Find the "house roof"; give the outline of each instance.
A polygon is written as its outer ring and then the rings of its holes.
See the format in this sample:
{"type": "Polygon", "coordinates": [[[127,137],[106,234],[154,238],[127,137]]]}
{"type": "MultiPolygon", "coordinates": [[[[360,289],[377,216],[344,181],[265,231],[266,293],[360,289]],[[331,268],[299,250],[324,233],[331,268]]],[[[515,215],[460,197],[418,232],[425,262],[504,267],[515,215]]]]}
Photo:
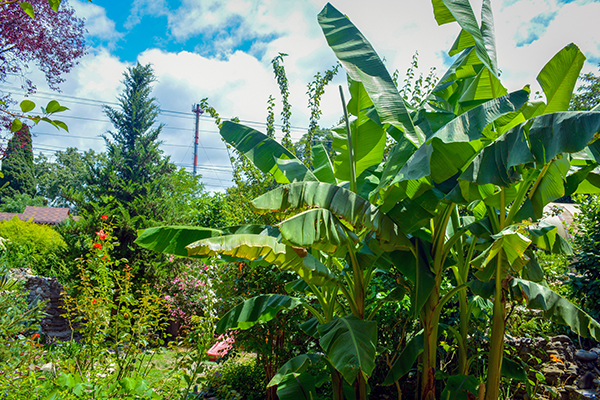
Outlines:
{"type": "Polygon", "coordinates": [[[36,223],[53,225],[61,223],[68,219],[70,214],[70,208],[46,207],[41,207],[27,206],[23,213],[0,213],[0,221],[9,220],[16,217],[24,221],[31,220],[36,223]]]}

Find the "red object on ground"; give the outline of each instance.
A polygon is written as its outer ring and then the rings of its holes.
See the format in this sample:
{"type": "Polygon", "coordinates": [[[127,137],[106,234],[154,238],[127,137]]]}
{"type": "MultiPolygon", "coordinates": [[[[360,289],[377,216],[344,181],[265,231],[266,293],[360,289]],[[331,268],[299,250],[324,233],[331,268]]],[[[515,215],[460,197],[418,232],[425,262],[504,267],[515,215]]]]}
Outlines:
{"type": "Polygon", "coordinates": [[[217,338],[218,342],[213,345],[207,352],[210,361],[215,361],[221,358],[227,354],[229,350],[233,347],[233,343],[235,342],[234,337],[230,336],[225,337],[222,335],[217,338]]]}

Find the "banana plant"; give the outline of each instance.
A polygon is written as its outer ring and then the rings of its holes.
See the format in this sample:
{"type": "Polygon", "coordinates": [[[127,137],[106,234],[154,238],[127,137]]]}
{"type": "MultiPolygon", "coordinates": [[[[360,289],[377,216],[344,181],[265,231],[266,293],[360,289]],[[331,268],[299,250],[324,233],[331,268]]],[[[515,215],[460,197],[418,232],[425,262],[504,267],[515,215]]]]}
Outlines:
{"type": "MultiPolygon", "coordinates": [[[[244,227],[215,232],[181,227],[165,227],[144,231],[137,241],[141,246],[184,256],[222,256],[269,262],[296,272],[301,280],[289,288],[310,293],[317,301],[310,303],[300,298],[260,296],[237,307],[220,322],[218,330],[245,328],[274,317],[278,310],[303,306],[315,317],[303,327],[318,338],[325,354],[321,358],[330,365],[335,399],[342,399],[345,385],[352,384],[355,399],[366,398],[366,381],[374,367],[377,304],[367,303],[369,285],[379,265],[393,265],[410,280],[411,306],[424,329],[409,342],[386,379],[388,384],[398,379],[421,353],[423,368],[419,398],[435,399],[435,370],[440,317],[443,306],[458,295],[461,319],[458,330],[449,328],[459,341],[459,373],[468,374],[467,340],[469,312],[467,292],[487,283],[493,285],[494,313],[486,399],[497,399],[502,365],[502,346],[507,295],[526,300],[530,306],[544,309],[546,315],[596,338],[597,323],[540,286],[543,280],[531,249],[532,244],[549,251],[569,251],[552,229],[521,222],[539,219],[544,204],[567,193],[598,191],[598,113],[562,113],[582,63],[582,56],[574,44],[566,47],[543,69],[539,76],[547,101],[530,101],[528,88],[511,93],[499,82],[490,1],[483,1],[481,27],[467,1],[433,0],[434,14],[439,23],[458,22],[462,29],[450,53],[459,55],[422,109],[413,109],[403,101],[376,51],[349,19],[328,3],[317,17],[329,44],[347,73],[351,99],[343,108],[349,115],[333,141],[338,155],[332,162],[323,148],[314,146],[312,169],[303,165],[295,156],[266,135],[234,122],[224,122],[220,134],[264,172],[271,173],[282,186],[252,201],[257,211],[280,214],[281,222],[275,227],[244,227]],[[450,291],[442,292],[441,281],[452,270],[457,284],[450,291]],[[382,163],[387,135],[397,143],[382,163]],[[478,282],[468,281],[472,267],[477,269],[478,282]],[[464,207],[471,216],[460,216],[457,207],[464,207]]],[[[304,354],[285,364],[269,384],[278,385],[278,395],[292,397],[316,385],[305,372],[320,357],[304,354]]]]}

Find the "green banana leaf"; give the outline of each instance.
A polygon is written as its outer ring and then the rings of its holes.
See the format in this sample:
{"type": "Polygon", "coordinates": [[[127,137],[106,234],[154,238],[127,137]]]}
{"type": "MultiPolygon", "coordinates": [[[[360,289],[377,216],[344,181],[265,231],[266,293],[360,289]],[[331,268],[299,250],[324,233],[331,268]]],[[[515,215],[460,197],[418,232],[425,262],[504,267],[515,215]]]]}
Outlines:
{"type": "Polygon", "coordinates": [[[337,318],[326,324],[318,326],[318,330],[321,335],[319,342],[327,357],[334,368],[339,371],[346,381],[351,385],[359,374],[363,372],[366,376],[370,376],[374,369],[375,365],[376,346],[377,338],[377,323],[374,321],[368,321],[362,320],[352,315],[337,318]]]}
{"type": "MultiPolygon", "coordinates": [[[[352,137],[353,153],[353,159],[355,166],[356,176],[360,176],[365,170],[372,166],[380,164],[382,161],[386,144],[386,132],[383,127],[375,122],[364,114],[357,118],[352,118],[350,122],[350,129],[352,137]]],[[[334,129],[333,143],[333,147],[337,154],[333,163],[336,178],[341,181],[349,181],[351,178],[351,169],[346,127],[345,126],[334,129]]]]}
{"type": "Polygon", "coordinates": [[[519,109],[528,99],[528,91],[521,90],[499,98],[491,100],[454,119],[439,130],[426,143],[417,150],[400,170],[390,185],[407,181],[417,181],[422,178],[430,178],[437,183],[443,182],[454,175],[483,148],[484,144],[488,139],[483,136],[484,128],[498,118],[504,115],[519,109]]]}
{"type": "Polygon", "coordinates": [[[223,231],[215,229],[197,227],[179,226],[164,226],[162,227],[156,227],[138,231],[138,237],[134,243],[141,247],[161,253],[171,254],[183,257],[190,257],[186,248],[187,245],[196,241],[208,238],[222,235],[223,231]]]}
{"type": "Polygon", "coordinates": [[[566,299],[546,287],[539,284],[521,279],[513,278],[510,283],[513,295],[517,300],[524,299],[530,309],[542,310],[545,317],[557,323],[569,326],[574,333],[584,337],[591,337],[596,340],[600,340],[600,324],[589,315],[573,304],[566,299]]]}
{"type": "Polygon", "coordinates": [[[350,242],[344,230],[343,226],[335,215],[328,210],[324,209],[311,209],[287,219],[278,225],[284,238],[288,242],[295,246],[304,247],[311,247],[329,253],[335,253],[340,246],[345,246],[350,242]]]}
{"type": "Polygon", "coordinates": [[[333,166],[326,150],[322,143],[318,143],[312,147],[312,164],[314,168],[313,173],[317,179],[321,182],[329,183],[333,185],[337,184],[334,173],[333,166]]]}
{"type": "Polygon", "coordinates": [[[195,255],[190,256],[186,246],[192,243],[206,238],[234,234],[248,234],[267,235],[277,238],[281,237],[278,228],[266,225],[241,225],[219,229],[185,226],[167,226],[150,228],[138,231],[138,237],[134,243],[144,248],[162,253],[170,254],[185,257],[204,257],[195,255]]]}
{"type": "Polygon", "coordinates": [[[293,372],[284,376],[277,389],[277,396],[279,400],[311,400],[316,398],[316,381],[315,377],[308,373],[297,373],[293,372]]]}
{"type": "Polygon", "coordinates": [[[401,131],[416,145],[420,145],[424,140],[422,133],[418,131],[414,125],[407,108],[394,83],[392,78],[379,57],[369,42],[344,14],[328,3],[318,15],[318,20],[329,45],[352,80],[362,83],[376,109],[382,124],[391,124],[401,131]]]}
{"type": "Polygon", "coordinates": [[[278,183],[287,183],[306,180],[317,181],[317,179],[309,169],[289,151],[274,140],[258,131],[240,124],[229,121],[225,121],[222,125],[220,132],[225,141],[230,144],[246,157],[259,169],[263,172],[271,174],[278,183]]]}
{"type": "Polygon", "coordinates": [[[231,329],[239,329],[244,330],[250,328],[258,323],[267,322],[275,318],[278,312],[284,310],[290,310],[302,304],[300,300],[294,298],[289,296],[278,294],[268,294],[266,295],[260,295],[246,300],[229,311],[217,322],[215,329],[216,334],[222,334],[231,329]]]}
{"type": "Polygon", "coordinates": [[[544,67],[537,77],[546,97],[546,105],[542,113],[546,114],[568,110],[574,88],[586,58],[580,50],[575,44],[571,43],[558,52],[544,67]]]}
{"type": "Polygon", "coordinates": [[[441,394],[440,400],[471,400],[477,398],[479,382],[475,376],[467,375],[453,375],[448,378],[444,389],[441,394]]]}
{"type": "Polygon", "coordinates": [[[347,189],[325,183],[313,182],[297,182],[277,188],[253,200],[252,205],[259,213],[278,212],[289,210],[299,210],[316,207],[325,208],[349,225],[350,229],[358,230],[366,228],[374,232],[379,240],[388,243],[393,247],[399,249],[409,249],[413,246],[405,235],[391,219],[366,200],[347,189]]]}
{"type": "Polygon", "coordinates": [[[303,248],[295,248],[278,242],[276,238],[262,235],[242,234],[238,235],[234,234],[225,236],[209,238],[192,243],[186,246],[190,255],[213,256],[221,254],[253,261],[260,260],[277,265],[280,269],[294,271],[306,282],[317,285],[326,285],[333,284],[337,279],[327,267],[310,254],[303,248]]]}
{"type": "Polygon", "coordinates": [[[399,379],[410,371],[419,355],[423,352],[424,346],[424,341],[423,332],[421,331],[407,342],[402,351],[398,356],[396,360],[387,374],[382,384],[385,385],[392,385],[399,379]]]}
{"type": "Polygon", "coordinates": [[[561,153],[575,153],[583,150],[596,135],[600,128],[600,112],[560,112],[536,117],[531,124],[527,123],[522,124],[508,131],[478,154],[459,179],[475,183],[479,185],[492,184],[507,187],[521,179],[521,175],[517,171],[515,167],[534,162],[538,163],[539,168],[561,153]]]}
{"type": "Polygon", "coordinates": [[[314,365],[318,363],[323,356],[319,354],[301,354],[291,359],[282,365],[277,372],[270,381],[266,388],[274,386],[279,385],[286,375],[290,373],[302,373],[306,371],[309,365],[314,365]]]}
{"type": "Polygon", "coordinates": [[[570,163],[567,157],[556,159],[551,161],[546,171],[539,184],[532,193],[529,194],[536,219],[542,218],[545,205],[564,196],[565,194],[566,177],[570,167],[570,163]]]}
{"type": "Polygon", "coordinates": [[[482,29],[480,29],[477,19],[468,0],[432,0],[435,18],[439,25],[454,22],[458,22],[462,29],[473,37],[476,54],[485,66],[496,75],[498,75],[497,64],[495,50],[495,45],[491,7],[484,1],[482,12],[482,29]],[[488,52],[488,48],[492,51],[491,56],[488,52]]]}

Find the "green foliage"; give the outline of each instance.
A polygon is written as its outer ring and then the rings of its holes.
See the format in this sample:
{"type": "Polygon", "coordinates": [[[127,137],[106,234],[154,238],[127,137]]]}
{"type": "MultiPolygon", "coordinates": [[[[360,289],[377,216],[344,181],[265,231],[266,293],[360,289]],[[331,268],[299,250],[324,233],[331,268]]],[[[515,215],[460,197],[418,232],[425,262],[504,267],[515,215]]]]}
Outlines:
{"type": "Polygon", "coordinates": [[[264,372],[258,363],[256,358],[248,354],[242,354],[231,358],[209,372],[207,383],[208,390],[214,392],[219,400],[260,400],[265,399],[265,379],[264,372]]]}
{"type": "Polygon", "coordinates": [[[46,198],[39,196],[32,197],[28,194],[24,193],[16,193],[9,197],[5,195],[2,198],[2,204],[0,204],[0,212],[17,213],[23,213],[23,212],[27,206],[34,206],[38,207],[47,206],[47,202],[46,198]]]}
{"type": "Polygon", "coordinates": [[[75,148],[70,147],[63,151],[57,151],[54,155],[55,160],[51,162],[44,156],[40,155],[34,159],[35,173],[38,185],[37,194],[46,198],[52,207],[69,207],[77,210],[76,204],[68,200],[69,192],[80,193],[84,191],[89,180],[90,171],[89,166],[93,166],[106,163],[104,153],[96,153],[92,150],[88,150],[82,154],[75,148]]]}
{"type": "Polygon", "coordinates": [[[577,89],[577,93],[573,95],[570,106],[570,109],[575,110],[592,110],[600,104],[600,77],[591,72],[586,74],[581,75],[580,79],[584,83],[577,89]]]}
{"type": "Polygon", "coordinates": [[[0,186],[9,185],[2,189],[3,196],[10,196],[16,194],[26,194],[33,197],[36,193],[36,182],[34,172],[31,133],[26,125],[14,133],[12,137],[9,141],[2,162],[2,172],[3,176],[0,180],[0,186]]]}
{"type": "Polygon", "coordinates": [[[580,196],[576,198],[580,208],[580,212],[575,216],[574,230],[576,233],[573,238],[574,246],[574,253],[571,260],[574,271],[571,277],[570,286],[573,296],[579,300],[582,308],[597,318],[600,318],[600,250],[598,246],[600,239],[600,200],[599,196],[595,195],[593,196],[580,196]]]}
{"type": "Polygon", "coordinates": [[[68,371],[74,374],[78,372],[83,384],[92,384],[98,392],[121,394],[120,389],[133,390],[139,395],[146,395],[153,392],[143,381],[148,372],[146,364],[154,355],[147,353],[146,349],[163,343],[162,333],[165,313],[163,300],[148,287],[143,287],[135,292],[132,283],[131,268],[120,260],[112,259],[116,243],[113,235],[113,226],[108,222],[103,222],[94,240],[89,243],[89,253],[80,262],[79,284],[73,289],[77,297],[69,297],[65,300],[68,320],[73,330],[82,336],[82,345],[73,356],[68,371]]]}
{"type": "Polygon", "coordinates": [[[67,247],[66,243],[61,235],[49,226],[36,224],[30,221],[22,221],[15,216],[13,219],[0,222],[0,237],[4,238],[7,250],[2,254],[0,259],[3,264],[10,268],[30,268],[36,273],[45,276],[60,275],[60,271],[62,263],[62,257],[67,247]]]}

